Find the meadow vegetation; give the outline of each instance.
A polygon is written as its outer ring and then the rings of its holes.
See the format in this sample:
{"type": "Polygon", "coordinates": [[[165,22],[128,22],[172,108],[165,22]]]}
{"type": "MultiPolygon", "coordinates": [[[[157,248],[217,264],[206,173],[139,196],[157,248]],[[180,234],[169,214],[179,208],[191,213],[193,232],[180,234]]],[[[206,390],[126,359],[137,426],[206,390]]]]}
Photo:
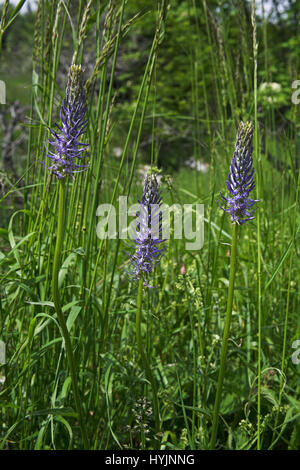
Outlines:
{"type": "Polygon", "coordinates": [[[253,156],[256,185],[252,198],[260,200],[256,218],[239,227],[238,249],[231,325],[215,449],[300,449],[300,355],[295,341],[300,339],[299,288],[299,104],[292,102],[292,83],[299,79],[300,1],[194,0],[78,0],[38,0],[36,8],[26,12],[0,2],[0,44],[0,78],[6,85],[6,104],[0,104],[0,334],[2,357],[0,367],[1,449],[206,449],[210,446],[230,274],[230,261],[233,226],[227,214],[220,208],[220,190],[224,195],[239,122],[251,121],[254,125],[253,156]],[[150,279],[155,288],[144,287],[127,274],[130,264],[125,243],[119,239],[100,240],[96,233],[98,204],[110,203],[118,207],[118,196],[128,196],[129,206],[142,198],[144,176],[151,171],[158,173],[162,200],[168,204],[204,204],[204,244],[201,250],[187,251],[184,239],[167,239],[166,250],[150,279]],[[64,179],[64,219],[60,261],[55,254],[58,246],[59,192],[61,181],[42,164],[50,164],[45,154],[50,132],[60,120],[60,112],[71,64],[83,65],[88,124],[82,140],[87,146],[89,169],[64,179]],[[58,311],[54,288],[58,289],[62,313],[58,311]],[[57,261],[57,287],[53,280],[57,261]],[[70,367],[69,345],[74,368],[70,367]]]}

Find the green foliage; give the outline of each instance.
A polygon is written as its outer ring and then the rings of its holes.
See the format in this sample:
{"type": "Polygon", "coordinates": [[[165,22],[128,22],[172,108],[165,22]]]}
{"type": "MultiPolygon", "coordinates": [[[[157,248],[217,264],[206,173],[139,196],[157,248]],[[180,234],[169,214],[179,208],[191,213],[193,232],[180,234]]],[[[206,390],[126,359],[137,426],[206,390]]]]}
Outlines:
{"type": "MultiPolygon", "coordinates": [[[[86,426],[91,449],[206,449],[209,445],[228,289],[231,225],[217,204],[219,191],[224,192],[238,121],[244,119],[254,120],[253,68],[251,2],[171,0],[164,12],[161,1],[129,0],[119,29],[121,0],[110,2],[87,1],[70,2],[70,9],[57,10],[58,2],[40,1],[38,11],[18,16],[7,30],[1,58],[1,78],[7,82],[9,106],[17,98],[27,107],[22,124],[25,140],[18,144],[19,130],[12,133],[17,179],[0,172],[1,227],[0,232],[0,338],[6,345],[6,364],[0,364],[1,449],[79,449],[83,447],[63,338],[54,306],[51,289],[52,267],[57,230],[58,184],[40,163],[48,133],[47,126],[56,121],[74,45],[78,45],[77,63],[83,63],[90,86],[88,96],[88,133],[90,169],[67,181],[62,257],[58,278],[63,313],[72,342],[86,426]],[[152,280],[158,288],[143,291],[141,314],[141,338],[155,380],[160,413],[160,431],[155,430],[152,389],[141,363],[136,341],[137,284],[127,278],[128,258],[119,239],[100,241],[96,235],[98,203],[117,202],[120,195],[129,195],[129,205],[141,197],[142,173],[151,165],[161,168],[163,201],[170,204],[204,203],[205,207],[205,236],[202,250],[186,251],[185,240],[169,240],[167,250],[152,280]],[[195,159],[194,169],[184,164],[189,157],[195,159]],[[28,95],[22,91],[28,82],[28,95]]],[[[299,0],[290,3],[285,13],[269,12],[265,22],[257,16],[258,58],[258,153],[254,155],[256,179],[259,183],[261,276],[257,266],[257,220],[241,227],[232,321],[221,404],[217,446],[222,449],[255,449],[257,445],[257,401],[261,399],[261,448],[266,449],[299,449],[299,367],[292,362],[293,340],[300,339],[299,286],[299,108],[291,103],[291,82],[299,77],[299,0]],[[258,279],[262,284],[262,342],[258,343],[258,279]],[[260,390],[258,386],[259,353],[261,358],[260,390]]]]}

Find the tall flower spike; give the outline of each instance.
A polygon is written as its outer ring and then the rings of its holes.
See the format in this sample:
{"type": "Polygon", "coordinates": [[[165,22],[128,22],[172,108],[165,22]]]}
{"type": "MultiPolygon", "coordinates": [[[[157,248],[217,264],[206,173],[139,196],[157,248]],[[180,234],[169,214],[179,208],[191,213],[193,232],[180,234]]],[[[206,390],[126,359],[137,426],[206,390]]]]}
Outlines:
{"type": "Polygon", "coordinates": [[[253,149],[252,145],[254,126],[248,122],[245,123],[241,122],[238,130],[233,157],[231,162],[230,171],[226,184],[231,196],[227,198],[220,192],[222,198],[224,207],[220,205],[221,208],[230,214],[232,223],[243,224],[247,221],[254,219],[254,214],[257,209],[252,207],[260,200],[254,200],[249,197],[250,192],[254,189],[255,185],[254,178],[254,172],[252,155],[253,149]]]}
{"type": "Polygon", "coordinates": [[[159,185],[155,174],[145,176],[144,187],[142,198],[139,202],[139,210],[137,215],[136,228],[133,240],[135,251],[130,257],[132,268],[130,272],[134,279],[140,279],[141,275],[144,277],[144,285],[148,287],[154,287],[148,284],[148,277],[155,267],[160,261],[161,255],[167,247],[161,248],[157,246],[166,240],[162,240],[162,232],[161,213],[159,209],[161,205],[161,195],[159,189],[159,185]]]}
{"type": "Polygon", "coordinates": [[[87,157],[83,153],[88,145],[80,142],[79,140],[86,130],[87,120],[85,117],[87,109],[85,100],[85,96],[83,84],[83,73],[81,66],[71,65],[69,71],[65,96],[60,112],[61,126],[56,124],[57,130],[49,129],[52,137],[48,142],[52,147],[52,151],[49,150],[45,153],[47,157],[51,159],[53,163],[50,166],[43,164],[60,179],[67,175],[72,175],[77,172],[84,171],[89,165],[82,165],[75,163],[76,159],[82,159],[87,157]]]}

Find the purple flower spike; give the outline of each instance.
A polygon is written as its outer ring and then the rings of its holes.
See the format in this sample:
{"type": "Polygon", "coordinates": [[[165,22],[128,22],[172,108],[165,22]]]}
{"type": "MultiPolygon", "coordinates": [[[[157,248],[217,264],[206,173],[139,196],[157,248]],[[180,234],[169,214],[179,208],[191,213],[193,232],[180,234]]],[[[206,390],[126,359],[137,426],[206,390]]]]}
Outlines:
{"type": "Polygon", "coordinates": [[[83,85],[83,74],[81,66],[72,65],[69,70],[66,92],[60,112],[61,125],[56,124],[57,130],[49,129],[52,137],[48,141],[53,150],[44,152],[46,156],[51,159],[53,163],[49,166],[44,163],[42,163],[60,179],[67,175],[73,175],[78,172],[83,171],[89,166],[75,163],[76,159],[86,158],[85,151],[88,144],[84,144],[79,141],[80,137],[84,134],[87,124],[85,117],[87,110],[83,85]]]}
{"type": "Polygon", "coordinates": [[[162,230],[161,213],[159,209],[161,205],[161,197],[157,180],[155,174],[146,176],[144,183],[144,189],[141,201],[139,201],[139,210],[137,215],[136,228],[133,240],[135,251],[130,257],[132,270],[128,273],[132,275],[134,280],[140,279],[141,275],[144,277],[144,285],[150,288],[155,287],[148,284],[148,279],[149,275],[160,261],[161,256],[167,247],[159,248],[160,244],[166,240],[162,240],[162,230]]]}
{"type": "Polygon", "coordinates": [[[255,218],[254,214],[257,209],[252,206],[260,200],[254,200],[249,197],[250,192],[255,188],[253,162],[252,155],[253,149],[252,144],[254,127],[250,122],[245,123],[241,122],[238,130],[234,152],[230,167],[230,172],[226,183],[230,196],[227,198],[220,192],[224,207],[219,205],[221,208],[230,214],[232,223],[242,224],[255,218]]]}

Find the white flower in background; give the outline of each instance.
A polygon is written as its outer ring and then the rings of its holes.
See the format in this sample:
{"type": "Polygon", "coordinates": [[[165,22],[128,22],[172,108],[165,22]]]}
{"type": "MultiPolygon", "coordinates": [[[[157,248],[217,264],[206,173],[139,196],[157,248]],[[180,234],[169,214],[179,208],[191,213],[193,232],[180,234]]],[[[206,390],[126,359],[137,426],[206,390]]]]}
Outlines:
{"type": "Polygon", "coordinates": [[[274,82],[265,82],[261,84],[259,88],[261,90],[259,91],[264,91],[279,92],[281,91],[281,84],[274,82]]]}
{"type": "Polygon", "coordinates": [[[185,161],[185,165],[189,167],[190,168],[202,173],[207,173],[209,169],[209,167],[208,163],[201,162],[198,160],[193,159],[195,158],[189,158],[189,159],[185,161]]]}
{"type": "Polygon", "coordinates": [[[150,165],[144,164],[146,165],[139,166],[138,171],[137,171],[140,176],[141,176],[141,177],[143,181],[146,176],[147,176],[148,172],[150,169],[151,168],[150,165]]]}
{"type": "Polygon", "coordinates": [[[120,158],[122,154],[122,148],[118,147],[114,147],[113,149],[113,153],[115,157],[120,158]]]}
{"type": "MultiPolygon", "coordinates": [[[[141,179],[141,181],[145,181],[144,180],[149,173],[151,169],[151,166],[146,164],[144,165],[139,166],[137,172],[141,179]]],[[[159,185],[161,183],[162,175],[158,174],[156,174],[156,178],[159,185]]]]}
{"type": "Polygon", "coordinates": [[[284,104],[285,99],[282,94],[282,87],[280,83],[274,82],[264,82],[262,83],[261,83],[258,90],[260,98],[261,104],[264,105],[279,105],[284,104]]]}

